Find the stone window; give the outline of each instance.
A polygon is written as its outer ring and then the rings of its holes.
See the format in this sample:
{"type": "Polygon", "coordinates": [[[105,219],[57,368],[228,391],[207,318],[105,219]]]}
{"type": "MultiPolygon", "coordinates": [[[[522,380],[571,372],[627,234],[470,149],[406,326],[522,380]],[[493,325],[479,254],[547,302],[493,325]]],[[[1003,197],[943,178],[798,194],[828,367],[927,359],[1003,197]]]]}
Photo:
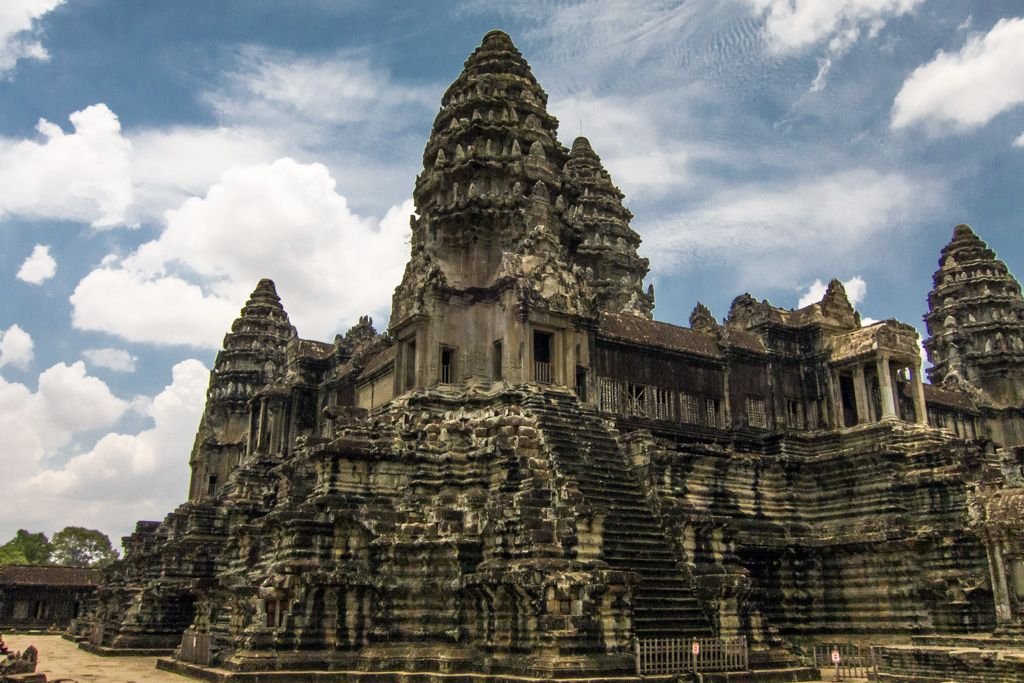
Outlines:
{"type": "Polygon", "coordinates": [[[414,339],[411,339],[404,344],[403,365],[403,389],[409,389],[415,386],[416,380],[416,344],[414,339]]]}
{"type": "Polygon", "coordinates": [[[599,406],[602,411],[619,413],[622,412],[621,405],[621,398],[623,394],[623,389],[620,382],[606,378],[601,378],[600,383],[599,406]]]}
{"type": "Polygon", "coordinates": [[[805,429],[804,413],[802,403],[799,399],[793,399],[787,399],[787,416],[789,427],[796,429],[805,429]]]}
{"type": "Polygon", "coordinates": [[[208,480],[207,495],[212,497],[217,493],[218,475],[209,475],[208,480]]]}
{"type": "Polygon", "coordinates": [[[501,339],[493,343],[492,354],[492,376],[495,381],[502,380],[503,378],[503,360],[502,356],[503,352],[503,344],[501,339]]]}
{"type": "Polygon", "coordinates": [[[284,621],[284,601],[279,598],[269,598],[265,600],[266,626],[272,628],[280,627],[284,621]]]}
{"type": "Polygon", "coordinates": [[[553,334],[534,330],[533,337],[534,380],[539,383],[550,384],[553,380],[553,334]]]}
{"type": "Polygon", "coordinates": [[[720,400],[709,398],[705,400],[706,416],[706,423],[708,426],[717,427],[719,426],[720,405],[720,400]]]}
{"type": "Polygon", "coordinates": [[[680,418],[682,422],[690,424],[701,424],[705,421],[700,400],[696,395],[685,393],[680,393],[680,418]]]}
{"type": "Polygon", "coordinates": [[[455,377],[455,363],[456,351],[453,347],[443,346],[440,349],[440,382],[444,384],[449,384],[453,382],[455,377]]]}
{"type": "Polygon", "coordinates": [[[671,390],[655,387],[651,389],[652,401],[652,417],[661,420],[672,420],[674,417],[673,402],[673,393],[671,390]]]}
{"type": "Polygon", "coordinates": [[[746,402],[747,422],[748,426],[761,429],[767,429],[768,427],[766,406],[766,402],[764,398],[754,397],[747,397],[746,402]]]}
{"type": "Polygon", "coordinates": [[[648,417],[647,400],[647,386],[640,384],[631,384],[627,385],[627,397],[626,414],[640,417],[648,417]]]}
{"type": "Polygon", "coordinates": [[[585,402],[588,400],[587,391],[587,369],[580,365],[576,365],[575,382],[575,391],[579,400],[585,402]]]}

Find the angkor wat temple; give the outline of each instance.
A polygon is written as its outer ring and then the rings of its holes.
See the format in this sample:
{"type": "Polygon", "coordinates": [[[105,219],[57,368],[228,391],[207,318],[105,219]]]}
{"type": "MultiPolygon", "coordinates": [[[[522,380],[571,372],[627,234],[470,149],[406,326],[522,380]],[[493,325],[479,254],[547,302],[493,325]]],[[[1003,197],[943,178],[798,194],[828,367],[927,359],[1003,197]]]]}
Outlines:
{"type": "MultiPolygon", "coordinates": [[[[837,280],[818,303],[790,311],[743,294],[721,322],[698,303],[686,328],[653,320],[654,295],[623,198],[586,138],[563,147],[546,96],[507,34],[491,31],[444,94],[415,184],[410,258],[384,334],[366,319],[330,343],[299,338],[270,280],[261,281],[228,332],[213,370],[191,460],[189,499],[160,522],[140,522],[78,631],[99,652],[173,651],[161,665],[211,680],[408,680],[463,673],[502,677],[635,679],[637,643],[655,639],[746,638],[751,675],[765,681],[817,677],[796,656],[809,642],[880,637],[914,643],[914,653],[967,636],[1012,644],[1024,629],[1024,297],[1006,267],[968,226],[958,226],[940,255],[925,315],[930,383],[923,383],[916,329],[891,319],[864,326],[837,280]]],[[[880,670],[906,665],[908,651],[882,648],[880,670]]]]}

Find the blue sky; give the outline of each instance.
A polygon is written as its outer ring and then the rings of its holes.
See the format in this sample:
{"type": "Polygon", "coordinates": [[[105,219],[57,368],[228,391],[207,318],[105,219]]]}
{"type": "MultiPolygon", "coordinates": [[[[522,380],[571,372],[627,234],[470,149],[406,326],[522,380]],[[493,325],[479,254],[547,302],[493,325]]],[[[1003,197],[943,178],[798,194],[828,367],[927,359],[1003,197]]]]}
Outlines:
{"type": "Polygon", "coordinates": [[[0,508],[0,543],[21,527],[51,533],[71,523],[121,536],[139,519],[158,519],[185,498],[190,450],[213,357],[224,333],[258,279],[271,276],[301,336],[327,340],[368,313],[382,326],[405,260],[412,187],[440,96],[486,31],[497,26],[509,32],[548,94],[566,146],[582,130],[625,193],[657,291],[656,318],[684,325],[698,299],[722,318],[734,296],[747,292],[789,308],[814,299],[832,276],[845,280],[863,317],[920,323],[938,254],[958,222],[970,223],[1018,275],[1024,271],[1019,222],[1024,212],[1024,13],[1019,2],[964,3],[947,0],[550,0],[442,2],[5,0],[0,7],[0,306],[0,464],[6,485],[0,508]]]}

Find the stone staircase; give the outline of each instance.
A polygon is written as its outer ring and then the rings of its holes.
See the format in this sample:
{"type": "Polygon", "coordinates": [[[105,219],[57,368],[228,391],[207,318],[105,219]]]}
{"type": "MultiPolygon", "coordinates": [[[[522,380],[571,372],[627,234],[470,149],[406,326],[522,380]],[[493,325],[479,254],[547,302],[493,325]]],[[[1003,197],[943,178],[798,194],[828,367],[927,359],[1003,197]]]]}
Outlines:
{"type": "Polygon", "coordinates": [[[593,411],[580,405],[574,395],[546,389],[543,393],[530,394],[523,404],[524,408],[537,419],[545,443],[550,447],[555,467],[560,474],[574,481],[595,514],[603,517],[602,557],[612,568],[635,572],[641,577],[634,596],[634,631],[638,638],[711,636],[711,628],[688,580],[684,578],[675,554],[639,483],[629,468],[625,456],[600,417],[593,411]]]}

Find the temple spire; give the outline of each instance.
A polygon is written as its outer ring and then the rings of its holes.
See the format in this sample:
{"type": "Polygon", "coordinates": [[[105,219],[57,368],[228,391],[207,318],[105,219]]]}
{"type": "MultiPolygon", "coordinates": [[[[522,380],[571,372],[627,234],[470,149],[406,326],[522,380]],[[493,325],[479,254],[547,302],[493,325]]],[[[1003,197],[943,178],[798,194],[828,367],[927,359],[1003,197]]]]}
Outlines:
{"type": "Polygon", "coordinates": [[[1024,300],[1019,283],[1009,272],[1005,264],[968,225],[960,224],[954,230],[952,239],[941,251],[937,270],[933,276],[933,288],[928,296],[929,312],[924,318],[929,336],[923,343],[933,367],[928,370],[933,383],[966,383],[982,391],[995,405],[1014,404],[1024,392],[1024,300]]]}

